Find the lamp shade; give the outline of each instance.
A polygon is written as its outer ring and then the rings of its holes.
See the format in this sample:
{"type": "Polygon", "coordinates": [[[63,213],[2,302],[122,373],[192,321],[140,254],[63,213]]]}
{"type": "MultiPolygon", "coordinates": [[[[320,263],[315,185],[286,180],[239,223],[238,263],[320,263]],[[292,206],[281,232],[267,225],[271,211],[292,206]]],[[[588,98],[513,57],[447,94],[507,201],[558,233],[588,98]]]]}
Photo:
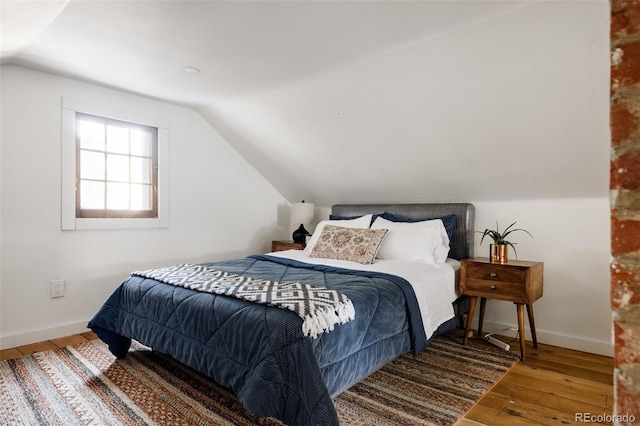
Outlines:
{"type": "Polygon", "coordinates": [[[310,223],[314,216],[314,203],[305,203],[304,201],[300,203],[293,203],[291,210],[291,223],[298,224],[310,223]]]}

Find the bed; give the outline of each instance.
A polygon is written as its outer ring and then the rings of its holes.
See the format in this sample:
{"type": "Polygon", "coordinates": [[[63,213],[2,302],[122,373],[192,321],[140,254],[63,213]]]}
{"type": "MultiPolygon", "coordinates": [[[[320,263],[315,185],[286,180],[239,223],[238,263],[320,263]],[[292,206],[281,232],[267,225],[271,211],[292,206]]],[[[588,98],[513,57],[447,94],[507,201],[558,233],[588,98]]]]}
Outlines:
{"type": "MultiPolygon", "coordinates": [[[[303,283],[341,295],[354,307],[353,318],[327,326],[314,337],[302,330],[306,322],[296,312],[238,298],[167,284],[155,275],[132,275],[121,284],[99,309],[88,325],[118,358],[125,357],[133,339],[157,351],[167,354],[232,389],[246,408],[257,416],[272,417],[291,425],[339,425],[332,398],[403,353],[419,354],[434,336],[455,327],[456,283],[457,260],[473,256],[474,206],[467,203],[441,204],[385,204],[333,205],[330,220],[320,223],[305,250],[280,252],[200,265],[207,271],[218,271],[226,276],[275,283],[303,283]],[[393,258],[392,243],[405,242],[394,229],[403,230],[421,225],[422,220],[448,217],[448,226],[453,215],[454,225],[447,229],[448,258],[440,263],[411,261],[393,258]],[[319,238],[335,230],[382,237],[371,264],[323,257],[319,238]]],[[[444,226],[444,220],[435,222],[444,226]]]]}

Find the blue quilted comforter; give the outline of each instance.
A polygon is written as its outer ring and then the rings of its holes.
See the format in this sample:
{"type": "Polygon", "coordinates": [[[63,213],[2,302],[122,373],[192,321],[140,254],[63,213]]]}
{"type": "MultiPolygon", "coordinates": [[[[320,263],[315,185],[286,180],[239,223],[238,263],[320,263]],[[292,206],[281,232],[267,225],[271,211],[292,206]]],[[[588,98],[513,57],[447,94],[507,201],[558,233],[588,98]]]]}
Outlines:
{"type": "Polygon", "coordinates": [[[412,349],[417,355],[427,344],[415,296],[410,286],[404,279],[391,275],[300,263],[293,260],[268,256],[253,256],[243,259],[207,264],[214,268],[242,275],[278,281],[298,281],[332,289],[343,293],[354,303],[356,319],[314,339],[302,335],[302,319],[293,312],[224,296],[218,296],[161,283],[155,280],[132,276],[119,286],[90,321],[88,326],[106,343],[117,357],[125,357],[132,338],[208,375],[219,383],[232,389],[246,408],[256,415],[277,418],[290,425],[338,425],[337,415],[331,398],[395,357],[412,349]]]}

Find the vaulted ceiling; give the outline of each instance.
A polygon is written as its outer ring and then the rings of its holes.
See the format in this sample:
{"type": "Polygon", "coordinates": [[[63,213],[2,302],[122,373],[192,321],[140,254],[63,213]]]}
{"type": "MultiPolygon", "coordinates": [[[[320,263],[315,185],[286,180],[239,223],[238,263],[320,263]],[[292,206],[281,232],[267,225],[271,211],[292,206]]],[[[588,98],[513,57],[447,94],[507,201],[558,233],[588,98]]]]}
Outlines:
{"type": "Polygon", "coordinates": [[[2,63],[11,63],[83,80],[197,109],[210,124],[291,202],[304,198],[325,206],[337,202],[400,201],[451,201],[534,198],[601,197],[607,194],[609,132],[608,121],[608,2],[472,1],[74,1],[31,2],[2,0],[2,63]],[[200,74],[184,73],[184,66],[198,67],[200,74]]]}

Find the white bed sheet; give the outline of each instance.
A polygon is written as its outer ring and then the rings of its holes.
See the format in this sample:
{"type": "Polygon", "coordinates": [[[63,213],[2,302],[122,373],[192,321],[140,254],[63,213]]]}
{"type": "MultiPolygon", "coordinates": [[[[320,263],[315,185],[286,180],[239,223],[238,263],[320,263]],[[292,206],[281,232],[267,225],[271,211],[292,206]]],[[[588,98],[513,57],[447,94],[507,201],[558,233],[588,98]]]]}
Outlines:
{"type": "Polygon", "coordinates": [[[427,339],[430,339],[440,324],[454,317],[452,302],[457,298],[456,291],[456,273],[460,267],[460,262],[454,259],[448,259],[445,263],[436,266],[420,262],[411,262],[392,259],[381,260],[377,259],[372,265],[365,265],[350,261],[316,258],[310,258],[308,253],[303,250],[288,250],[266,253],[271,256],[286,258],[310,264],[319,264],[348,269],[372,271],[396,275],[408,281],[414,289],[420,310],[427,339]]]}

